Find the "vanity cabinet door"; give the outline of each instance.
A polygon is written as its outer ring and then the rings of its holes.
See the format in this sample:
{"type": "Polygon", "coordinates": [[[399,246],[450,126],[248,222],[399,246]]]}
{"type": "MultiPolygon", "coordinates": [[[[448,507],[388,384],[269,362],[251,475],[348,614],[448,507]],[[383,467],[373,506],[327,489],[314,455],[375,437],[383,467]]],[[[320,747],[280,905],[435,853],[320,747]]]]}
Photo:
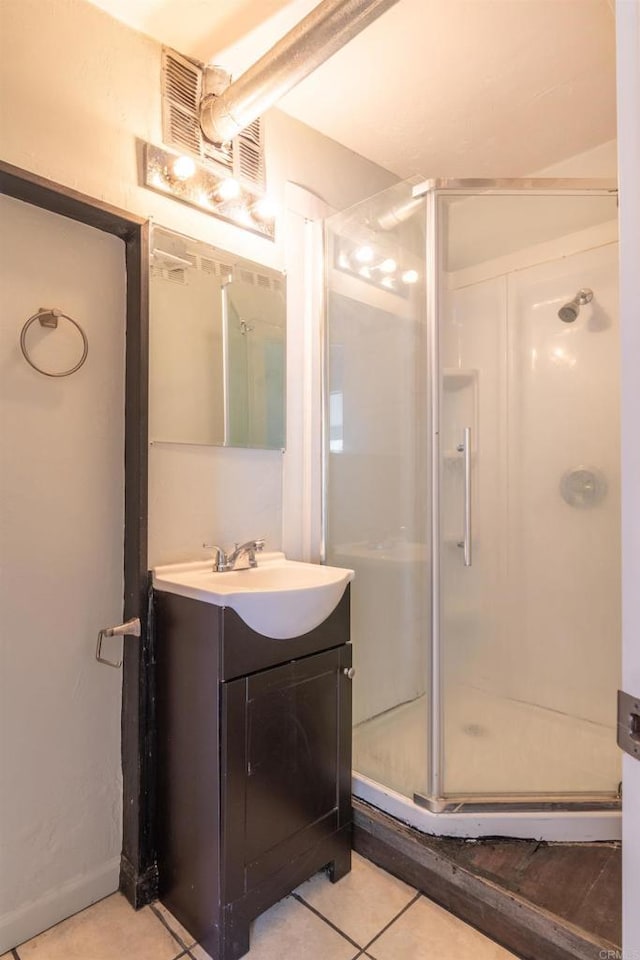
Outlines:
{"type": "Polygon", "coordinates": [[[351,682],[346,673],[351,664],[351,645],[342,646],[223,684],[222,694],[223,898],[228,903],[260,885],[285,864],[313,848],[319,842],[351,820],[351,682]]]}

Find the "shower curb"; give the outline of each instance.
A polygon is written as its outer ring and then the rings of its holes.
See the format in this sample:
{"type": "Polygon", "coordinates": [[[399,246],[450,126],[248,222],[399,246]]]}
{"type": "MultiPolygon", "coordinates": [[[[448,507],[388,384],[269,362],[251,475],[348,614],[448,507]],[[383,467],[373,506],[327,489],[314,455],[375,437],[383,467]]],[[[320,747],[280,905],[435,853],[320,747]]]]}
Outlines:
{"type": "Polygon", "coordinates": [[[422,892],[432,900],[525,960],[595,960],[602,957],[619,955],[620,946],[598,937],[522,897],[467,869],[432,847],[429,843],[438,839],[423,834],[360,800],[353,798],[353,847],[358,853],[422,892]]]}

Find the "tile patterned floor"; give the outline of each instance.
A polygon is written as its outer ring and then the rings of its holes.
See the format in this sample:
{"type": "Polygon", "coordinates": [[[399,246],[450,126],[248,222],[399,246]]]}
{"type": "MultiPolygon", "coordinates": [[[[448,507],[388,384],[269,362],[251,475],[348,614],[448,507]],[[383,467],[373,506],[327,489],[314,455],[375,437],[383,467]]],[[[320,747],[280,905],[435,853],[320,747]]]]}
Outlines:
{"type": "MultiPolygon", "coordinates": [[[[251,930],[251,948],[246,960],[422,960],[516,960],[511,954],[410,887],[354,853],[352,872],[334,886],[323,873],[315,876],[256,920],[251,930]]],[[[0,960],[185,960],[212,960],[162,905],[154,904],[135,913],[118,892],[1,956],[0,960]]]]}

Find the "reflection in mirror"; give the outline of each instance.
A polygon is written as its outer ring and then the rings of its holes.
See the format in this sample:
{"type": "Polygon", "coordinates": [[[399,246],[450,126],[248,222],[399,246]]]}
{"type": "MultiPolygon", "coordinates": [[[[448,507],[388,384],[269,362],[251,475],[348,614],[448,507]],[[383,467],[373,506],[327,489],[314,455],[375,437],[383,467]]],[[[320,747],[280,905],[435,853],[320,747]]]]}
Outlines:
{"type": "Polygon", "coordinates": [[[154,228],[150,272],[150,439],[154,441],[281,449],[285,442],[285,280],[281,273],[161,228],[154,228]]]}

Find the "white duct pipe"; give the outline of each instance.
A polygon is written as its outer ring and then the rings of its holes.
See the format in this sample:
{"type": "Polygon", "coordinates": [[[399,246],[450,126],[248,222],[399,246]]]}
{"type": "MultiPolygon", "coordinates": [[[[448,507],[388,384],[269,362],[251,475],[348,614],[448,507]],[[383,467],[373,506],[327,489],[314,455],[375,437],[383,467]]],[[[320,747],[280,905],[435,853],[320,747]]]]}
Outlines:
{"type": "Polygon", "coordinates": [[[212,142],[219,143],[231,140],[331,56],[394,4],[398,0],[324,0],[219,96],[203,98],[200,110],[200,123],[205,137],[212,142]]]}

